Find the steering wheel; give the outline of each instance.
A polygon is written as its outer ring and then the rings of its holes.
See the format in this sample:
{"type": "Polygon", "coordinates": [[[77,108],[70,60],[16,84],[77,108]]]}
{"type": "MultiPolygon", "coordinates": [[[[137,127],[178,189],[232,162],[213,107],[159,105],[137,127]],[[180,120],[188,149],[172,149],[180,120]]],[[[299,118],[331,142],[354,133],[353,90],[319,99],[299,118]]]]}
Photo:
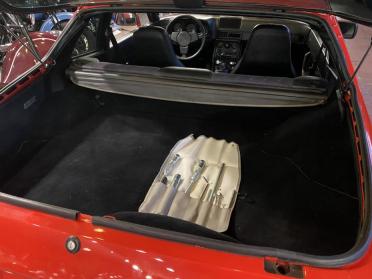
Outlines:
{"type": "Polygon", "coordinates": [[[206,41],[207,33],[206,29],[201,21],[192,16],[188,15],[182,15],[175,18],[170,22],[166,28],[168,34],[169,34],[171,41],[178,45],[181,56],[177,55],[180,60],[189,60],[194,58],[200,53],[204,46],[206,41]],[[200,45],[195,53],[191,54],[188,53],[190,44],[198,41],[200,41],[200,45]],[[186,21],[188,26],[194,26],[193,30],[187,30],[188,28],[184,26],[186,21]],[[177,30],[173,29],[177,25],[177,30]]]}

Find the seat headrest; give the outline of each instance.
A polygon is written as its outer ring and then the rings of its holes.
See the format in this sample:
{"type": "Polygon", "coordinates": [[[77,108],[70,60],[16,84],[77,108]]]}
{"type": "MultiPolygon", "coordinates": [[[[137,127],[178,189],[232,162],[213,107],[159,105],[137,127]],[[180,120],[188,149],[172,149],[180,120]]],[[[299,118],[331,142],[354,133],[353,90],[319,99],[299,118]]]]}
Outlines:
{"type": "Polygon", "coordinates": [[[246,74],[266,76],[287,77],[295,77],[295,71],[292,63],[291,48],[291,36],[290,31],[287,26],[281,25],[267,25],[265,24],[256,26],[253,31],[241,59],[234,72],[240,74],[246,74]]]}
{"type": "Polygon", "coordinates": [[[133,44],[131,49],[131,53],[128,58],[130,65],[147,66],[160,67],[177,66],[182,67],[183,65],[179,60],[176,55],[174,51],[173,46],[166,31],[163,28],[155,26],[149,26],[147,27],[143,27],[134,32],[133,37],[133,44]]]}
{"type": "MultiPolygon", "coordinates": [[[[134,38],[144,40],[152,40],[157,39],[167,41],[166,38],[168,38],[168,36],[166,32],[163,28],[157,26],[153,26],[149,25],[151,26],[142,27],[137,30],[133,33],[134,38]]],[[[163,41],[158,41],[161,43],[163,43],[163,41]]]]}

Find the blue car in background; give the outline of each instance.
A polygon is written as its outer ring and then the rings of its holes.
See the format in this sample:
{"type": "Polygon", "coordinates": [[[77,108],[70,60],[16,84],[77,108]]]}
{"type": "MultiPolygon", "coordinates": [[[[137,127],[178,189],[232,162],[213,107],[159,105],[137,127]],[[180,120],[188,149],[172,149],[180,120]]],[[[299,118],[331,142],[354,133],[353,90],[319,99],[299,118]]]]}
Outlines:
{"type": "MultiPolygon", "coordinates": [[[[28,30],[36,32],[61,32],[67,24],[74,14],[72,11],[63,10],[58,12],[48,13],[39,13],[29,14],[26,19],[25,19],[28,25],[28,30]]],[[[84,31],[78,42],[79,47],[76,50],[75,56],[76,55],[81,52],[84,53],[90,49],[94,49],[96,44],[95,31],[95,24],[90,24],[84,31]]]]}
{"type": "Polygon", "coordinates": [[[49,32],[55,30],[62,30],[63,28],[67,23],[73,16],[73,12],[65,11],[59,11],[61,12],[49,13],[37,13],[28,15],[27,17],[30,31],[34,31],[49,32]]]}
{"type": "Polygon", "coordinates": [[[62,27],[63,28],[71,18],[72,18],[73,14],[72,12],[60,12],[48,16],[46,19],[42,18],[46,16],[43,14],[35,14],[35,18],[36,18],[40,19],[38,20],[44,20],[40,27],[39,31],[44,32],[46,32],[58,29],[62,27]],[[57,25],[61,25],[60,27],[57,25]]]}

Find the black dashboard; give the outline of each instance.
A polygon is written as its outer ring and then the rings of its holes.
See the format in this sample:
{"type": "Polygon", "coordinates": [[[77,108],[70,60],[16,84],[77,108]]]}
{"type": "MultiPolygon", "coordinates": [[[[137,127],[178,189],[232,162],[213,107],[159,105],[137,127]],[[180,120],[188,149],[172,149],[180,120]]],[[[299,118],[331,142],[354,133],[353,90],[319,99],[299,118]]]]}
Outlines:
{"type": "MultiPolygon", "coordinates": [[[[269,18],[251,17],[227,16],[192,15],[202,23],[207,31],[209,46],[213,48],[212,55],[209,59],[210,63],[210,70],[216,72],[231,73],[240,59],[246,44],[253,30],[257,25],[264,24],[278,24],[285,25],[290,29],[292,37],[292,43],[302,44],[306,44],[307,37],[311,29],[309,25],[303,22],[294,20],[269,18]]],[[[170,23],[175,32],[181,29],[189,32],[194,30],[198,32],[197,26],[187,21],[175,22],[172,23],[173,19],[177,19],[177,17],[169,17],[160,21],[165,29],[170,23]]]]}

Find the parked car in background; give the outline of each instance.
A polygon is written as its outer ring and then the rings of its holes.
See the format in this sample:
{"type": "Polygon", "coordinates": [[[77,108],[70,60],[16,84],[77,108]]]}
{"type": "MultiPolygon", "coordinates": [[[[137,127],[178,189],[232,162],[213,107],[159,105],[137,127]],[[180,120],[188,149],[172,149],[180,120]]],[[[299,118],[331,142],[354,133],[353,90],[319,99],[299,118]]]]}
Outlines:
{"type": "MultiPolygon", "coordinates": [[[[7,48],[1,68],[0,84],[0,88],[10,82],[14,80],[21,75],[27,70],[31,68],[38,62],[36,58],[31,54],[29,49],[26,44],[18,40],[14,40],[7,48]]],[[[34,44],[39,53],[40,57],[44,57],[53,45],[58,37],[56,34],[48,32],[30,32],[30,38],[34,44]]]]}
{"type": "Polygon", "coordinates": [[[57,11],[59,12],[46,13],[42,13],[30,14],[26,16],[26,20],[28,20],[29,25],[28,27],[30,31],[37,31],[46,32],[54,30],[62,30],[64,27],[73,16],[74,14],[73,12],[63,11],[57,11]]]}
{"type": "MultiPolygon", "coordinates": [[[[67,24],[74,14],[73,12],[61,11],[63,12],[41,13],[31,14],[21,18],[26,25],[32,39],[41,56],[44,56],[54,43],[67,24]]],[[[0,23],[0,65],[4,64],[0,69],[0,87],[14,79],[35,64],[35,58],[22,43],[16,40],[4,27],[4,23],[0,23]]],[[[112,17],[111,29],[113,33],[119,40],[136,30],[141,26],[140,18],[137,14],[131,13],[115,13],[112,17]]],[[[91,22],[84,30],[78,41],[74,50],[74,55],[77,56],[81,53],[85,53],[95,48],[96,41],[95,34],[97,30],[94,22],[91,22]]],[[[9,14],[4,14],[5,18],[9,23],[9,14]]],[[[13,28],[16,34],[20,32],[13,28]]]]}
{"type": "Polygon", "coordinates": [[[23,278],[242,278],[370,279],[372,271],[372,127],[355,74],[360,67],[354,69],[344,40],[354,38],[357,31],[355,22],[372,26],[372,12],[363,0],[336,0],[284,1],[264,0],[205,1],[195,0],[57,1],[0,0],[0,7],[16,15],[78,9],[62,32],[27,32],[23,25],[15,26],[18,31],[4,62],[4,75],[0,95],[0,277],[23,278]],[[94,44],[85,45],[87,29],[94,34],[94,44]],[[125,35],[114,34],[115,30],[128,31],[125,35]]]}

